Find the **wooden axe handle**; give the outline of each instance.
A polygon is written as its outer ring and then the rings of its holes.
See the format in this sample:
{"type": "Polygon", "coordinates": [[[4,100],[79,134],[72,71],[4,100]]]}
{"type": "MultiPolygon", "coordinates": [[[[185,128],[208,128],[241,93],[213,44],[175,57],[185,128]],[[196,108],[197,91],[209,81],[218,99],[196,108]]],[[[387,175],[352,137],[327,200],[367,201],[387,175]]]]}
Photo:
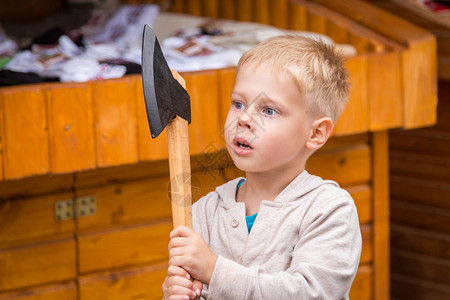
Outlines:
{"type": "MultiPolygon", "coordinates": [[[[167,126],[168,149],[169,155],[169,165],[171,189],[171,196],[172,218],[174,228],[181,226],[186,226],[192,228],[192,204],[191,181],[191,174],[188,129],[188,122],[176,115],[176,118],[169,122],[167,126]]],[[[185,81],[176,71],[172,70],[173,77],[186,89],[185,81]]],[[[201,298],[197,297],[193,300],[198,300],[201,298]]]]}
{"type": "MultiPolygon", "coordinates": [[[[191,173],[189,147],[188,126],[188,122],[178,116],[167,124],[167,129],[168,147],[171,190],[171,201],[173,225],[175,228],[179,226],[186,226],[192,228],[192,205],[191,182],[191,173]]],[[[172,70],[172,75],[186,90],[185,81],[176,71],[172,70]]]]}

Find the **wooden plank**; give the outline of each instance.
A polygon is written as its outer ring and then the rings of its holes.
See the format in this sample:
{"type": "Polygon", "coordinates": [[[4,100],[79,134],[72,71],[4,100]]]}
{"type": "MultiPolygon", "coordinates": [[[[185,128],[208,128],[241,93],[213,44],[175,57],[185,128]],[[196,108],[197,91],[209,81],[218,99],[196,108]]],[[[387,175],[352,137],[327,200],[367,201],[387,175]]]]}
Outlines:
{"type": "Polygon", "coordinates": [[[356,21],[362,25],[372,29],[376,32],[378,32],[399,42],[405,44],[412,40],[419,40],[430,35],[430,33],[423,29],[408,22],[408,21],[398,17],[388,12],[384,11],[365,1],[355,0],[340,1],[328,0],[314,0],[318,3],[337,13],[352,19],[356,21]],[[385,25],[389,23],[389,27],[385,25]]]}
{"type": "Polygon", "coordinates": [[[168,259],[167,247],[169,240],[169,233],[172,229],[172,223],[168,218],[166,221],[158,223],[144,223],[136,225],[118,227],[100,231],[77,233],[78,243],[79,265],[79,272],[83,274],[91,272],[145,263],[159,262],[168,259]]]}
{"type": "Polygon", "coordinates": [[[372,30],[366,26],[360,24],[358,20],[353,18],[353,16],[345,16],[345,14],[339,13],[333,9],[319,4],[315,2],[300,0],[295,1],[300,5],[304,5],[309,12],[315,15],[323,17],[327,19],[327,22],[332,23],[339,27],[344,28],[354,35],[368,39],[371,43],[379,45],[385,47],[382,49],[395,49],[399,51],[408,49],[407,47],[398,42],[396,42],[391,39],[387,38],[383,35],[376,32],[377,31],[372,30]]]}
{"type": "Polygon", "coordinates": [[[190,153],[193,155],[201,153],[210,149],[219,149],[221,142],[219,137],[221,130],[219,123],[219,101],[212,101],[211,99],[219,99],[219,83],[218,85],[219,76],[217,71],[200,71],[202,72],[183,73],[182,76],[185,79],[187,90],[191,98],[191,118],[192,122],[189,126],[190,153]]]}
{"type": "Polygon", "coordinates": [[[450,263],[449,259],[440,259],[425,255],[416,254],[408,251],[392,250],[391,252],[392,270],[400,274],[406,274],[410,277],[429,281],[444,285],[448,285],[449,281],[448,275],[450,271],[450,263]]]}
{"type": "Polygon", "coordinates": [[[78,197],[91,195],[95,196],[96,200],[97,211],[95,215],[85,218],[81,218],[77,220],[77,228],[109,227],[114,225],[139,221],[148,221],[171,218],[171,213],[170,200],[168,195],[169,181],[168,175],[161,178],[151,178],[143,180],[113,184],[101,187],[97,187],[78,190],[74,191],[78,197]]]}
{"type": "Polygon", "coordinates": [[[372,155],[373,173],[373,223],[374,245],[374,299],[389,299],[389,268],[390,264],[389,257],[389,186],[388,132],[384,131],[373,133],[372,138],[373,151],[372,155]]]}
{"type": "Polygon", "coordinates": [[[47,117],[45,94],[38,85],[32,87],[23,89],[15,88],[3,90],[2,97],[3,104],[4,122],[3,128],[4,136],[3,144],[4,174],[4,179],[19,179],[27,176],[44,174],[48,173],[50,169],[49,156],[49,147],[47,117]]]}
{"type": "MultiPolygon", "coordinates": [[[[219,75],[220,84],[219,97],[219,125],[222,130],[225,126],[225,123],[231,103],[231,93],[234,87],[235,78],[236,74],[236,68],[229,68],[220,70],[219,75]]],[[[220,146],[225,148],[225,142],[223,134],[223,129],[220,134],[220,146]]]]}
{"type": "Polygon", "coordinates": [[[437,300],[450,299],[450,289],[448,285],[437,284],[432,282],[418,279],[408,276],[404,276],[400,274],[393,273],[391,282],[392,286],[392,299],[418,299],[437,300]]]}
{"type": "MultiPolygon", "coordinates": [[[[413,153],[421,155],[426,155],[445,160],[450,157],[450,130],[446,132],[441,132],[432,128],[427,129],[421,129],[405,131],[406,130],[396,130],[389,133],[391,142],[389,146],[391,151],[413,153]]],[[[445,117],[440,120],[443,122],[450,119],[450,113],[447,120],[445,117]]]]}
{"type": "Polygon", "coordinates": [[[48,111],[50,141],[51,167],[52,174],[63,173],[96,168],[96,164],[94,140],[93,115],[93,111],[91,95],[91,90],[88,84],[83,83],[81,84],[74,84],[54,85],[46,90],[48,111]]]}
{"type": "Polygon", "coordinates": [[[157,177],[166,175],[169,172],[168,167],[168,160],[163,161],[143,162],[135,164],[104,168],[88,171],[77,173],[75,175],[74,186],[75,190],[86,188],[98,187],[103,185],[107,185],[112,183],[116,183],[137,180],[143,180],[150,177],[157,177]]]}
{"type": "Polygon", "coordinates": [[[21,245],[13,247],[0,249],[0,264],[3,268],[0,268],[0,291],[3,291],[52,282],[73,279],[76,275],[76,265],[75,240],[71,237],[43,242],[33,244],[21,245]]]}
{"type": "Polygon", "coordinates": [[[161,286],[167,272],[167,263],[156,264],[108,273],[84,276],[79,279],[80,296],[79,300],[100,299],[110,300],[141,299],[162,299],[162,295],[161,286]]]}
{"type": "MultiPolygon", "coordinates": [[[[219,1],[217,0],[204,0],[202,3],[204,11],[204,16],[212,18],[217,18],[219,17],[219,1]]],[[[223,3],[222,0],[220,3],[223,3]]]]}
{"type": "Polygon", "coordinates": [[[399,224],[419,229],[432,231],[445,234],[450,232],[450,215],[448,210],[440,209],[425,205],[420,205],[402,201],[397,201],[396,199],[392,199],[391,204],[391,222],[394,224],[399,224]]]}
{"type": "Polygon", "coordinates": [[[372,263],[373,259],[373,230],[371,225],[366,224],[361,226],[362,242],[362,250],[360,260],[360,264],[368,264],[372,263]]]}
{"type": "Polygon", "coordinates": [[[64,193],[62,194],[54,194],[41,197],[24,199],[6,200],[0,202],[0,245],[7,242],[15,241],[54,235],[59,233],[70,232],[76,228],[73,219],[60,221],[55,219],[55,202],[60,200],[73,199],[73,193],[64,193]]]}
{"type": "Polygon", "coordinates": [[[372,178],[371,159],[371,152],[369,146],[365,145],[354,145],[356,146],[340,149],[333,149],[332,151],[320,150],[317,152],[308,160],[306,169],[312,174],[315,174],[325,179],[331,179],[343,186],[347,186],[369,182],[372,178]]]}
{"type": "MultiPolygon", "coordinates": [[[[406,173],[404,176],[390,175],[390,198],[400,200],[413,204],[425,205],[430,207],[450,210],[450,192],[450,184],[442,183],[430,180],[419,178],[414,178],[408,177],[406,173]]],[[[392,174],[392,167],[391,172],[392,174]]]]}
{"type": "Polygon", "coordinates": [[[137,162],[137,137],[136,114],[136,104],[135,93],[129,93],[130,90],[135,92],[135,82],[130,76],[118,79],[112,80],[97,81],[92,84],[94,108],[94,119],[97,157],[97,167],[104,167],[137,162]]]}
{"type": "Polygon", "coordinates": [[[289,29],[294,30],[302,31],[306,31],[307,29],[307,11],[305,7],[301,5],[295,4],[290,1],[289,2],[288,17],[289,29]]]}
{"type": "Polygon", "coordinates": [[[4,153],[5,133],[4,114],[3,101],[3,97],[0,93],[0,182],[3,181],[4,177],[4,168],[3,164],[4,159],[3,157],[4,153]]]}
{"type": "Polygon", "coordinates": [[[253,13],[254,17],[253,21],[259,23],[265,24],[269,24],[270,23],[269,8],[270,10],[269,4],[269,0],[259,0],[257,1],[253,1],[253,9],[254,9],[253,13]]]}
{"type": "MultiPolygon", "coordinates": [[[[236,1],[219,1],[219,17],[225,19],[236,19],[236,1]]],[[[209,0],[206,1],[209,2],[209,0]]]]}
{"type": "Polygon", "coordinates": [[[365,132],[368,130],[368,112],[367,105],[368,97],[367,93],[368,67],[367,58],[364,56],[357,56],[347,59],[345,65],[349,73],[351,87],[349,101],[337,123],[333,134],[338,136],[365,132]]]}
{"type": "Polygon", "coordinates": [[[73,174],[68,175],[61,175],[55,176],[49,175],[45,175],[30,177],[19,180],[0,181],[0,199],[2,200],[34,197],[40,195],[45,195],[51,193],[60,193],[71,192],[73,181],[73,174]]]}
{"type": "Polygon", "coordinates": [[[399,52],[391,52],[389,53],[384,53],[368,55],[368,105],[369,127],[370,131],[377,131],[402,126],[403,122],[403,99],[401,75],[401,58],[399,52]]]}
{"type": "Polygon", "coordinates": [[[370,185],[366,184],[362,185],[344,187],[351,195],[354,200],[355,204],[357,208],[359,220],[360,224],[369,224],[372,220],[372,189],[370,185]]]}
{"type": "Polygon", "coordinates": [[[235,1],[235,5],[238,4],[239,4],[239,9],[236,10],[237,20],[242,21],[253,21],[253,4],[252,6],[253,0],[241,0],[237,3],[235,1]]]}
{"type": "MultiPolygon", "coordinates": [[[[97,209],[96,214],[87,218],[81,218],[77,220],[77,228],[83,229],[88,228],[108,227],[120,224],[136,222],[145,222],[171,218],[171,210],[169,194],[170,183],[168,174],[166,173],[160,177],[150,178],[128,182],[114,183],[104,186],[99,186],[81,189],[75,191],[77,197],[84,196],[95,196],[97,209]]],[[[194,202],[214,189],[225,182],[215,164],[205,158],[193,157],[193,170],[191,178],[192,192],[192,196],[194,202]],[[199,171],[194,171],[199,168],[198,164],[202,164],[199,171]]]]}
{"type": "Polygon", "coordinates": [[[140,76],[138,77],[134,77],[136,84],[136,94],[137,122],[137,126],[139,161],[148,161],[159,160],[168,158],[167,139],[167,134],[165,129],[156,139],[152,138],[149,126],[143,92],[142,80],[140,76]]]}
{"type": "Polygon", "coordinates": [[[327,31],[327,18],[323,15],[311,12],[312,11],[307,11],[307,17],[306,15],[307,25],[307,30],[326,35],[327,31]]]}
{"type": "Polygon", "coordinates": [[[450,234],[446,233],[437,233],[433,231],[419,229],[401,225],[393,224],[391,226],[391,249],[396,250],[409,251],[415,253],[442,259],[448,259],[450,256],[450,234]]]}
{"type": "Polygon", "coordinates": [[[410,153],[391,151],[390,154],[390,163],[392,167],[392,174],[402,176],[406,176],[412,178],[427,178],[427,180],[432,180],[437,183],[444,184],[444,185],[450,183],[450,174],[449,169],[450,163],[450,159],[442,159],[427,155],[421,155],[410,153]]]}
{"type": "Polygon", "coordinates": [[[352,285],[349,296],[351,300],[352,299],[364,300],[379,299],[373,297],[374,293],[374,289],[373,280],[374,274],[372,266],[368,265],[361,265],[358,269],[358,271],[352,285]]]}
{"type": "Polygon", "coordinates": [[[436,41],[434,37],[430,35],[428,39],[418,42],[410,43],[408,50],[402,53],[403,80],[404,102],[404,119],[403,126],[408,129],[432,125],[436,123],[438,98],[437,97],[437,66],[436,41]]]}
{"type": "Polygon", "coordinates": [[[349,43],[356,49],[358,54],[360,55],[368,53],[370,49],[369,46],[369,39],[366,37],[358,35],[359,34],[350,33],[349,36],[349,43]]]}
{"type": "Polygon", "coordinates": [[[70,282],[58,284],[40,287],[27,289],[23,289],[19,291],[0,293],[0,300],[56,300],[60,299],[75,300],[77,299],[77,289],[76,285],[74,281],[70,282]]]}
{"type": "Polygon", "coordinates": [[[71,281],[69,282],[57,284],[27,289],[23,289],[19,291],[0,293],[0,300],[58,300],[62,299],[73,300],[77,300],[77,287],[75,281],[71,281]]]}
{"type": "Polygon", "coordinates": [[[347,28],[336,23],[335,23],[331,20],[330,19],[327,23],[327,36],[328,36],[333,39],[334,42],[338,44],[349,44],[349,33],[347,28]]]}
{"type": "Polygon", "coordinates": [[[288,5],[289,1],[287,0],[272,0],[270,1],[269,2],[269,13],[270,25],[280,28],[285,29],[289,28],[288,27],[288,5]]]}
{"type": "Polygon", "coordinates": [[[185,9],[184,0],[175,0],[171,2],[170,11],[178,13],[185,13],[185,9]]]}
{"type": "Polygon", "coordinates": [[[202,14],[202,9],[201,0],[187,0],[189,1],[185,1],[185,9],[187,10],[184,12],[190,15],[201,16],[202,14]]]}

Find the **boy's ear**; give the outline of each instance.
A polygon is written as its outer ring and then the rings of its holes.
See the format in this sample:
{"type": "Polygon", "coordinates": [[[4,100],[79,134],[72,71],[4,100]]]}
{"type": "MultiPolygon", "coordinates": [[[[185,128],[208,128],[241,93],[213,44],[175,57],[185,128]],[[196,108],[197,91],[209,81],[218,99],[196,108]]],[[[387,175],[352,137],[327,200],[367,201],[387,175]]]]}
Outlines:
{"type": "Polygon", "coordinates": [[[328,117],[324,117],[319,119],[318,119],[313,122],[311,130],[311,134],[306,143],[307,148],[314,151],[322,147],[326,142],[330,136],[333,130],[334,126],[332,120],[328,117]]]}

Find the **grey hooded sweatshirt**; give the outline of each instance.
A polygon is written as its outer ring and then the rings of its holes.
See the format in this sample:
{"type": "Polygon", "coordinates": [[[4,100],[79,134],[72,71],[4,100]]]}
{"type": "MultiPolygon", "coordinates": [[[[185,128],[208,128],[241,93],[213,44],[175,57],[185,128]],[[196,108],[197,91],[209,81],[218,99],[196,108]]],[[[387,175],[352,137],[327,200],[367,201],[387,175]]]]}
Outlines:
{"type": "Polygon", "coordinates": [[[245,204],[235,202],[237,184],[241,178],[235,179],[219,187],[195,203],[193,207],[193,218],[194,230],[202,236],[213,251],[218,257],[209,286],[205,285],[202,294],[202,299],[238,300],[245,299],[348,299],[349,290],[358,268],[362,243],[357,211],[353,200],[349,194],[332,181],[322,179],[303,170],[273,201],[263,200],[250,233],[247,230],[245,204]]]}

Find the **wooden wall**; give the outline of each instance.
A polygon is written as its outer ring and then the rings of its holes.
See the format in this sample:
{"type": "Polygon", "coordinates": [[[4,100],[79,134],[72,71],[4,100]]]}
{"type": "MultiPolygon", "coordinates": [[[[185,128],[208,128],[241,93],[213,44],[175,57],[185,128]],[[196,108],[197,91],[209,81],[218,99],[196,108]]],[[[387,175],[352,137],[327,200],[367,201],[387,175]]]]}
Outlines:
{"type": "MultiPolygon", "coordinates": [[[[135,75],[120,79],[80,84],[53,84],[1,89],[0,106],[0,245],[0,299],[161,299],[160,287],[167,265],[167,235],[171,228],[169,201],[167,197],[168,175],[167,155],[163,137],[155,141],[150,139],[144,113],[141,83],[135,75]],[[83,196],[95,196],[97,203],[95,215],[60,221],[55,216],[55,201],[72,200],[83,196]]],[[[363,240],[361,264],[351,291],[351,299],[389,299],[389,252],[388,129],[395,127],[418,127],[434,123],[436,99],[433,76],[435,69],[434,38],[426,33],[355,0],[343,2],[321,1],[256,0],[232,1],[176,0],[172,11],[272,24],[284,28],[315,31],[329,35],[340,43],[352,43],[359,54],[347,60],[353,86],[349,105],[337,125],[334,137],[309,160],[307,168],[313,173],[337,181],[353,195],[359,213],[363,240]],[[384,28],[392,20],[394,34],[384,28]]],[[[183,74],[192,102],[192,124],[190,128],[194,198],[198,198],[218,185],[242,174],[233,167],[221,148],[220,131],[226,115],[235,69],[183,74]]]]}
{"type": "MultiPolygon", "coordinates": [[[[0,287],[0,299],[120,299],[161,299],[160,286],[166,274],[168,234],[172,228],[168,186],[169,182],[167,160],[163,160],[64,175],[34,177],[27,180],[0,182],[0,287]],[[84,196],[96,196],[96,215],[60,221],[54,215],[56,201],[84,196]]],[[[374,236],[380,223],[375,221],[377,208],[372,207],[373,197],[380,197],[374,190],[376,182],[383,181],[385,176],[376,177],[374,162],[375,156],[373,145],[376,139],[369,133],[349,136],[332,138],[326,147],[313,156],[307,165],[309,171],[327,178],[336,180],[352,194],[358,209],[363,239],[363,248],[360,265],[351,293],[353,299],[372,299],[375,291],[374,281],[377,275],[385,273],[386,265],[376,266],[375,257],[386,251],[384,242],[375,246],[374,236]]],[[[233,166],[225,151],[192,156],[193,176],[193,195],[196,200],[221,184],[243,174],[233,166]]]]}
{"type": "Polygon", "coordinates": [[[391,273],[392,299],[422,299],[433,300],[450,299],[450,144],[450,81],[439,81],[439,92],[438,123],[432,127],[408,131],[394,131],[390,133],[390,148],[391,246],[391,273]]]}

